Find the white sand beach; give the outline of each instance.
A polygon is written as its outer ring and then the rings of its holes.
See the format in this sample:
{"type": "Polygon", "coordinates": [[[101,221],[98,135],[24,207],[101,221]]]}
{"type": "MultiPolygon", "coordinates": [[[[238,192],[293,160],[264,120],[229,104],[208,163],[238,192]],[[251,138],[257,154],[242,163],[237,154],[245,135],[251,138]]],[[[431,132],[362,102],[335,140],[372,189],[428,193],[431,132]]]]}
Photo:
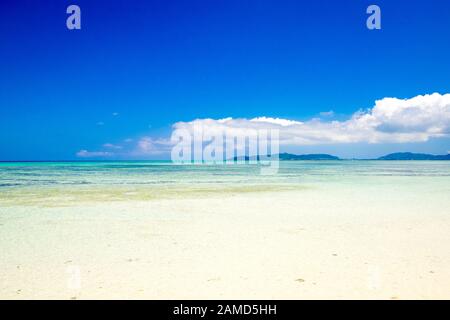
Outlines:
{"type": "Polygon", "coordinates": [[[162,199],[142,200],[96,201],[78,199],[76,204],[59,202],[49,205],[4,205],[0,207],[0,298],[5,299],[287,299],[450,299],[450,205],[448,177],[435,184],[435,178],[396,177],[389,180],[380,178],[369,183],[363,179],[357,184],[310,184],[296,190],[245,192],[228,192],[162,199]]]}

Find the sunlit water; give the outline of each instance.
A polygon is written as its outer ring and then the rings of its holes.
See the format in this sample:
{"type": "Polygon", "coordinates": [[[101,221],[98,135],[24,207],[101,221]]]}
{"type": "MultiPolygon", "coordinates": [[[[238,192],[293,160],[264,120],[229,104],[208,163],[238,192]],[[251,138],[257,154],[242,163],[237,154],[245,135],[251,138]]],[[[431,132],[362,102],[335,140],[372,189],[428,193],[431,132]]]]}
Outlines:
{"type": "Polygon", "coordinates": [[[429,185],[429,190],[450,191],[450,162],[442,161],[281,161],[278,173],[273,175],[261,175],[261,166],[245,164],[219,165],[176,165],[166,161],[144,161],[140,162],[46,162],[0,163],[0,206],[23,205],[68,205],[83,201],[105,201],[146,200],[185,197],[198,197],[250,192],[274,192],[288,190],[299,190],[315,187],[334,189],[344,185],[354,187],[394,185],[413,191],[416,186],[429,185]]]}

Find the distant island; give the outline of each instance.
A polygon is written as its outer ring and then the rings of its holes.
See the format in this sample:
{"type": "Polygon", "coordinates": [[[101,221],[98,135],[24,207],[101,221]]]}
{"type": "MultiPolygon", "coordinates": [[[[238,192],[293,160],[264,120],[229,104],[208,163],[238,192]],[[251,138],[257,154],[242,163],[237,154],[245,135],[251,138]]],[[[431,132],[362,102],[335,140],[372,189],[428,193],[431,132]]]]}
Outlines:
{"type": "MultiPolygon", "coordinates": [[[[341,160],[339,157],[327,154],[304,154],[300,155],[287,153],[279,153],[278,156],[279,160],[291,161],[292,160],[341,160]]],[[[234,161],[240,160],[238,161],[260,160],[260,156],[256,156],[248,157],[250,156],[247,156],[243,157],[234,157],[234,161]]],[[[264,157],[262,158],[266,159],[268,158],[264,157]]]]}
{"type": "Polygon", "coordinates": [[[444,155],[436,155],[417,153],[405,152],[401,152],[403,153],[394,153],[386,155],[387,156],[380,157],[376,160],[450,160],[450,154],[444,155]]]}
{"type": "Polygon", "coordinates": [[[327,154],[307,154],[299,155],[287,153],[280,153],[279,155],[279,159],[282,160],[340,160],[340,158],[339,157],[327,154]]]}
{"type": "MultiPolygon", "coordinates": [[[[363,159],[366,160],[450,160],[450,154],[444,155],[436,155],[419,153],[403,152],[393,153],[374,159],[363,159]]],[[[344,160],[336,156],[328,154],[300,154],[300,155],[288,153],[279,153],[279,159],[284,161],[309,160],[344,160]]],[[[250,157],[247,156],[243,157],[234,157],[235,162],[238,160],[243,161],[255,160],[260,160],[260,156],[256,156],[250,157]]],[[[358,159],[352,159],[355,160],[360,160],[358,159]]]]}

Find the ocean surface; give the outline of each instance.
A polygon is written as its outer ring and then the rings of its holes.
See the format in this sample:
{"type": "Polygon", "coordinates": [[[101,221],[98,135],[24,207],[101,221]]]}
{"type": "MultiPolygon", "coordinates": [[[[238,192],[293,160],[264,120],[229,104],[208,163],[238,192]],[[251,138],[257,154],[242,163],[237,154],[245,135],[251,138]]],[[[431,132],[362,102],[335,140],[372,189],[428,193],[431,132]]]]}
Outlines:
{"type": "Polygon", "coordinates": [[[103,201],[144,200],[186,197],[197,197],[249,192],[272,192],[290,190],[298,190],[314,186],[337,188],[345,186],[360,187],[371,186],[375,187],[392,186],[413,191],[415,187],[427,185],[429,190],[450,191],[450,161],[358,161],[345,160],[343,161],[281,161],[278,173],[273,175],[261,175],[261,166],[248,164],[214,165],[178,165],[168,161],[90,162],[6,162],[0,163],[0,206],[17,205],[68,205],[80,201],[103,201]]]}
{"type": "Polygon", "coordinates": [[[450,161],[282,161],[277,175],[261,175],[260,165],[178,165],[161,161],[131,162],[54,162],[0,163],[0,298],[7,299],[243,299],[429,299],[449,298],[450,272],[450,161]]]}

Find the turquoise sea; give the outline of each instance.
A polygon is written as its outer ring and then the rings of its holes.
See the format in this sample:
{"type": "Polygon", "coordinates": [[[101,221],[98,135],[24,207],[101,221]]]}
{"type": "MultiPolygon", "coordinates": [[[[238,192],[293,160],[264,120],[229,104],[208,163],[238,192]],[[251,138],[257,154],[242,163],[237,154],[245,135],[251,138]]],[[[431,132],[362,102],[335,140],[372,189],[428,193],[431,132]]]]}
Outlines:
{"type": "Polygon", "coordinates": [[[315,186],[332,188],[342,186],[401,186],[405,189],[413,190],[416,186],[426,184],[430,186],[431,190],[450,191],[450,162],[442,161],[384,161],[344,160],[342,161],[281,161],[278,173],[273,175],[260,175],[260,165],[239,164],[223,165],[181,165],[173,164],[169,161],[87,162],[6,162],[0,163],[0,205],[31,204],[48,205],[52,203],[68,204],[74,201],[83,201],[148,200],[161,198],[184,197],[195,197],[214,194],[294,190],[315,186]]]}

